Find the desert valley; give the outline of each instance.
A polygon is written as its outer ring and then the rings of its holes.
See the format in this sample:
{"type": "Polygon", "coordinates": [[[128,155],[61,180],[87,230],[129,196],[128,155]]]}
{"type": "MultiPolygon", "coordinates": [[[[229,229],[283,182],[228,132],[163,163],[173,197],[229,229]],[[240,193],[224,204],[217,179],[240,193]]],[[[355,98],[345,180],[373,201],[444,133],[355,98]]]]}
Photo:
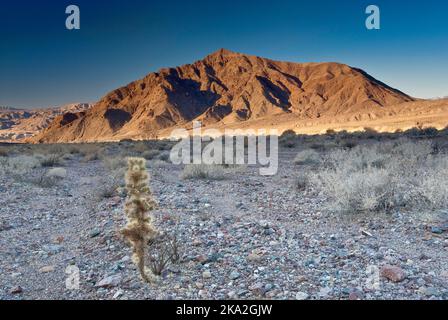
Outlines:
{"type": "Polygon", "coordinates": [[[200,60],[184,66],[162,69],[105,95],[97,103],[82,103],[42,110],[0,109],[0,299],[279,299],[283,300],[348,299],[422,299],[445,300],[448,296],[448,99],[427,100],[413,97],[374,78],[364,71],[341,63],[303,63],[281,62],[221,49],[200,60]],[[277,129],[279,133],[278,172],[274,175],[259,175],[259,165],[233,164],[172,164],[170,154],[175,142],[168,139],[174,129],[185,128],[191,131],[193,121],[200,121],[206,129],[277,129]],[[136,245],[140,235],[133,234],[129,208],[139,200],[129,181],[136,177],[132,163],[136,157],[143,168],[139,174],[149,173],[149,190],[142,191],[148,198],[143,207],[151,210],[152,220],[149,229],[158,235],[143,243],[149,248],[143,255],[153,279],[147,283],[139,277],[146,271],[136,260],[136,245]]]}

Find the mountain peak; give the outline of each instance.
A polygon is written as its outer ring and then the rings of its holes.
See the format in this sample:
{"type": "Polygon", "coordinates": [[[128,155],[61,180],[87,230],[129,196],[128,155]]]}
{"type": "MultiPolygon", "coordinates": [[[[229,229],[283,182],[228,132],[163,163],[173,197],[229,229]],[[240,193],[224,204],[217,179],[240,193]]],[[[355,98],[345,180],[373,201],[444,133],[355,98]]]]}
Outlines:
{"type": "Polygon", "coordinates": [[[45,142],[118,140],[130,138],[149,138],[162,136],[174,128],[196,120],[208,125],[226,126],[230,125],[241,126],[252,123],[272,124],[280,117],[288,121],[287,130],[292,122],[294,127],[298,121],[319,121],[327,119],[333,121],[335,117],[350,119],[379,118],[382,114],[385,107],[413,100],[402,93],[387,86],[364,73],[356,72],[349,66],[330,63],[286,63],[248,55],[221,48],[196,63],[166,69],[163,77],[149,76],[113,91],[101,99],[93,108],[81,115],[71,116],[69,122],[64,119],[55,119],[52,126],[34,138],[35,141],[45,142]]]}
{"type": "Polygon", "coordinates": [[[241,55],[241,54],[230,50],[225,48],[221,48],[208,55],[208,57],[225,57],[232,56],[241,55]]]}

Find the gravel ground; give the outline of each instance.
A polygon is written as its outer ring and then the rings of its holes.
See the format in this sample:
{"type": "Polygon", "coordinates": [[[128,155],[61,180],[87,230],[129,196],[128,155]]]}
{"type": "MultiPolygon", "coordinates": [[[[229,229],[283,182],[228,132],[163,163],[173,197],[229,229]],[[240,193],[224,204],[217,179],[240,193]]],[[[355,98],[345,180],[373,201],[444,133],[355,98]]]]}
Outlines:
{"type": "Polygon", "coordinates": [[[100,161],[80,162],[76,157],[66,161],[67,177],[56,186],[45,188],[0,176],[0,299],[448,299],[448,212],[399,212],[389,215],[368,215],[345,217],[329,214],[325,209],[325,199],[313,192],[297,190],[294,183],[298,170],[292,163],[295,152],[281,152],[280,172],[272,177],[261,177],[256,167],[248,167],[242,172],[229,172],[224,180],[180,180],[181,167],[159,161],[155,167],[150,163],[151,187],[161,208],[153,213],[158,229],[178,236],[182,257],[179,263],[170,265],[154,285],[142,283],[130,258],[130,250],[118,232],[125,224],[123,209],[125,198],[118,196],[98,201],[92,196],[104,183],[105,170],[100,161]],[[72,276],[65,271],[80,270],[79,289],[71,289],[66,283],[72,276]]]}

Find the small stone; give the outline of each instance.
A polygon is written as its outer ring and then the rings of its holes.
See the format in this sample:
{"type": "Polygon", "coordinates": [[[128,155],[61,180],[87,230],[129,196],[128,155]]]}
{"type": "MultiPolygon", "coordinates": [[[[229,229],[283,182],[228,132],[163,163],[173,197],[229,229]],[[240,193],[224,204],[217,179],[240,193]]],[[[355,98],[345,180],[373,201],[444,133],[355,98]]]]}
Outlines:
{"type": "Polygon", "coordinates": [[[203,290],[199,290],[199,291],[198,293],[199,297],[203,298],[207,298],[207,291],[203,290]]]}
{"type": "Polygon", "coordinates": [[[23,288],[21,286],[17,286],[15,287],[14,287],[9,291],[11,295],[12,294],[19,294],[23,292],[23,288]]]}
{"type": "Polygon", "coordinates": [[[95,287],[100,288],[108,288],[115,287],[119,285],[121,281],[121,276],[119,275],[113,275],[104,278],[98,282],[95,286],[95,287]]]}
{"type": "Polygon", "coordinates": [[[123,295],[123,291],[121,289],[117,291],[113,296],[114,299],[116,299],[122,296],[123,295]]]}
{"type": "Polygon", "coordinates": [[[419,289],[419,293],[422,295],[429,297],[434,296],[438,296],[439,294],[438,290],[436,288],[432,287],[422,287],[420,288],[419,289]]]}
{"type": "Polygon", "coordinates": [[[305,300],[309,298],[309,295],[307,293],[303,292],[298,292],[295,297],[297,301],[298,300],[305,300]]]}
{"type": "Polygon", "coordinates": [[[296,278],[296,283],[298,283],[299,284],[307,281],[307,277],[302,275],[298,276],[296,278]]]}
{"type": "Polygon", "coordinates": [[[40,267],[39,272],[43,273],[47,273],[52,272],[56,269],[52,266],[45,266],[41,268],[40,267]]]}
{"type": "Polygon", "coordinates": [[[263,296],[265,293],[264,287],[259,283],[257,283],[249,287],[249,289],[254,295],[259,296],[263,296]]]}
{"type": "Polygon", "coordinates": [[[231,291],[227,294],[228,298],[233,299],[237,299],[238,297],[237,293],[235,291],[231,291]]]}
{"type": "Polygon", "coordinates": [[[406,276],[405,272],[400,267],[388,265],[384,265],[381,269],[381,275],[387,279],[393,282],[400,282],[404,280],[406,276]]]}
{"type": "Polygon", "coordinates": [[[266,284],[265,287],[264,286],[266,292],[267,292],[273,289],[273,285],[271,284],[266,284]]]}
{"type": "Polygon", "coordinates": [[[101,233],[101,231],[97,229],[95,229],[91,231],[89,235],[91,238],[94,238],[100,235],[101,233]]]}
{"type": "Polygon", "coordinates": [[[212,276],[211,272],[207,270],[205,271],[204,271],[202,275],[204,279],[210,279],[212,276]]]}
{"type": "Polygon", "coordinates": [[[431,226],[431,232],[435,234],[442,234],[443,232],[442,228],[433,226],[432,228],[431,226]]]}
{"type": "Polygon", "coordinates": [[[61,245],[56,245],[56,244],[54,245],[44,245],[43,248],[44,251],[50,254],[56,254],[63,250],[61,245]]]}
{"type": "Polygon", "coordinates": [[[369,232],[366,230],[362,229],[361,232],[362,235],[370,237],[373,237],[373,235],[369,232]]]}
{"type": "Polygon", "coordinates": [[[328,296],[332,290],[332,289],[328,287],[323,287],[325,288],[321,288],[318,294],[319,294],[320,297],[324,298],[328,296]]]}
{"type": "Polygon", "coordinates": [[[252,253],[248,255],[247,260],[250,262],[258,263],[259,262],[262,260],[262,256],[256,253],[252,253]]]}
{"type": "Polygon", "coordinates": [[[229,278],[232,280],[235,280],[239,278],[240,277],[240,273],[239,273],[236,271],[232,271],[230,274],[229,278]]]}
{"type": "Polygon", "coordinates": [[[205,288],[204,287],[204,284],[201,282],[196,282],[195,284],[196,288],[201,289],[205,288]]]}
{"type": "Polygon", "coordinates": [[[205,255],[199,255],[194,259],[197,261],[203,264],[207,262],[207,256],[205,255]]]}
{"type": "Polygon", "coordinates": [[[259,223],[260,226],[265,229],[269,228],[269,222],[265,220],[260,220],[259,223]]]}
{"type": "Polygon", "coordinates": [[[364,297],[362,292],[358,290],[354,290],[350,292],[349,295],[348,299],[351,300],[362,300],[364,297]]]}

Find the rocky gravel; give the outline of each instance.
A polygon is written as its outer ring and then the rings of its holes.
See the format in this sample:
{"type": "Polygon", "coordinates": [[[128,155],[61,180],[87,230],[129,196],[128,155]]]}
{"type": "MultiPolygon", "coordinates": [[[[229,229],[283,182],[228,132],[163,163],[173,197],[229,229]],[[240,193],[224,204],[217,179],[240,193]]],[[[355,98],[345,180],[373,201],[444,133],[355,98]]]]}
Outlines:
{"type": "Polygon", "coordinates": [[[150,285],[142,282],[130,258],[130,250],[118,231],[126,224],[123,210],[124,196],[100,199],[94,196],[100,188],[107,173],[99,160],[84,162],[75,157],[65,163],[67,176],[54,186],[44,188],[6,176],[0,176],[0,299],[293,299],[448,299],[448,211],[430,212],[397,212],[387,215],[370,214],[347,216],[331,214],[326,209],[324,196],[309,190],[303,191],[296,188],[294,180],[301,168],[292,164],[294,152],[282,152],[279,173],[271,177],[261,177],[256,167],[248,167],[242,172],[228,172],[224,180],[183,180],[179,178],[182,168],[166,162],[150,162],[151,186],[160,208],[153,213],[157,229],[176,236],[180,245],[181,260],[177,263],[169,265],[156,282],[150,285]],[[76,275],[79,269],[79,289],[76,275]]]}

